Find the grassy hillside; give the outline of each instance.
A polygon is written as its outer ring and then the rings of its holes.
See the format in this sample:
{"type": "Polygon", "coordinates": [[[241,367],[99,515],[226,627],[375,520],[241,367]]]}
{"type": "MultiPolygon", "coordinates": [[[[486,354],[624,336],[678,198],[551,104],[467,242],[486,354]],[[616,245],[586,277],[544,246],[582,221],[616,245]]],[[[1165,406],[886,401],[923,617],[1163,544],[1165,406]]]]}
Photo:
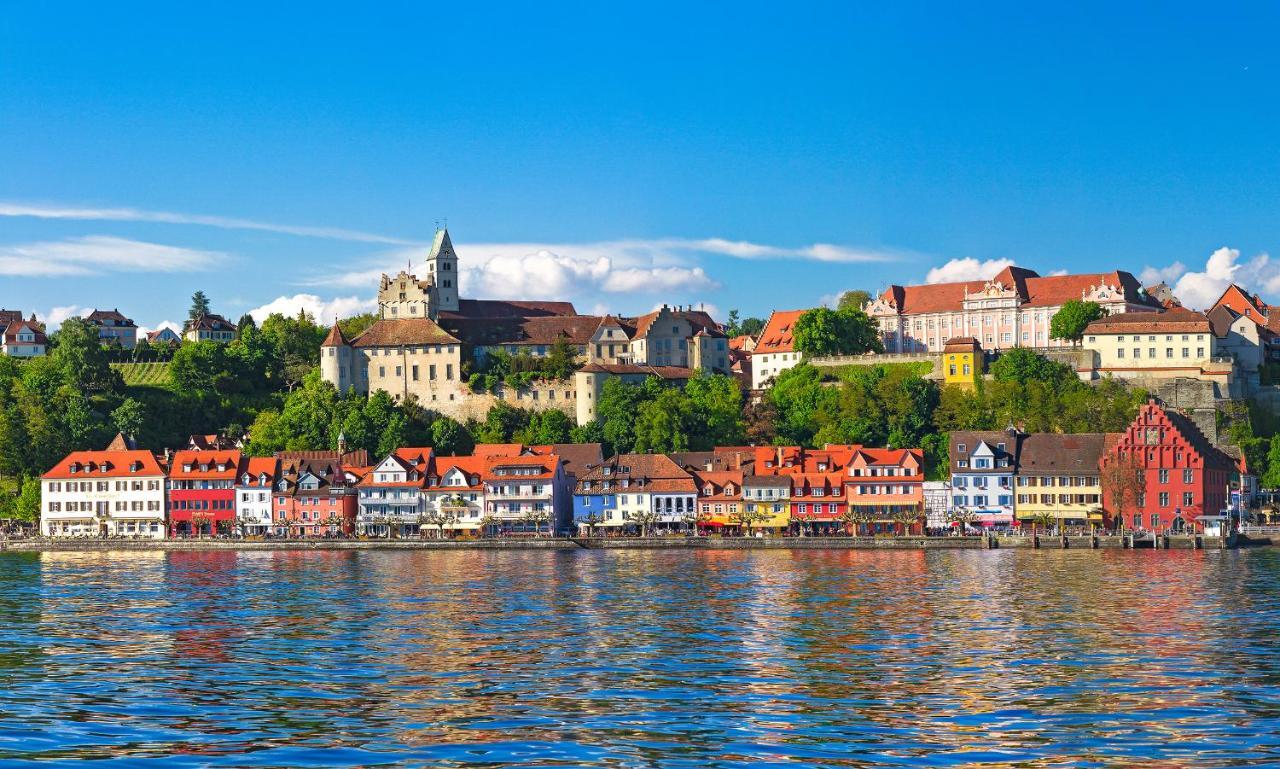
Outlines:
{"type": "Polygon", "coordinates": [[[150,362],[148,363],[112,363],[111,368],[120,371],[126,386],[167,387],[169,383],[169,362],[150,362]]]}

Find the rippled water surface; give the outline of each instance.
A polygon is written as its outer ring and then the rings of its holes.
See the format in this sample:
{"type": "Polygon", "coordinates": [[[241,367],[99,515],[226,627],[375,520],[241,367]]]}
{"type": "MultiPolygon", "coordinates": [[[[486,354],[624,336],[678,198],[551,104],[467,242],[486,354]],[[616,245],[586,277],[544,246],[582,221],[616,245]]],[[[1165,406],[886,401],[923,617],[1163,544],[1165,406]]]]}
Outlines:
{"type": "Polygon", "coordinates": [[[1006,551],[936,552],[784,551],[113,553],[0,554],[0,763],[40,758],[84,765],[347,766],[1123,766],[1271,765],[1280,762],[1279,552],[1006,551]]]}

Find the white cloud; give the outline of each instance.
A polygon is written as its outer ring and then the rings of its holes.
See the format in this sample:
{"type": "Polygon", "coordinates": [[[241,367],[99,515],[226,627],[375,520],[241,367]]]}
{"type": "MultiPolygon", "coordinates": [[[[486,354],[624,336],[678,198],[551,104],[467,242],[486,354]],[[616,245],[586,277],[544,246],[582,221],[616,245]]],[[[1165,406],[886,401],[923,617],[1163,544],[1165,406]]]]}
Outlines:
{"type": "Polygon", "coordinates": [[[363,299],[356,297],[338,297],[327,300],[313,294],[296,294],[292,296],[280,296],[268,303],[253,309],[248,312],[260,325],[270,314],[277,313],[290,317],[296,316],[300,310],[304,310],[313,317],[319,325],[329,325],[336,319],[373,311],[377,306],[376,299],[363,299]]]}
{"type": "Polygon", "coordinates": [[[145,338],[147,334],[164,328],[168,328],[180,336],[183,330],[182,325],[169,320],[164,320],[153,326],[139,325],[137,332],[139,339],[145,338]]]}
{"type": "MultiPolygon", "coordinates": [[[[1207,309],[1217,300],[1230,284],[1238,283],[1248,290],[1260,293],[1265,297],[1273,297],[1280,294],[1280,270],[1271,264],[1268,254],[1262,252],[1246,262],[1240,263],[1240,250],[1223,246],[1216,250],[1208,257],[1204,269],[1200,271],[1184,271],[1174,287],[1174,293],[1185,306],[1194,309],[1207,309]]],[[[1175,265],[1164,269],[1169,270],[1182,265],[1175,265]]]]}
{"type": "Polygon", "coordinates": [[[1148,286],[1163,282],[1171,285],[1188,271],[1181,261],[1175,261],[1172,265],[1162,268],[1156,268],[1146,265],[1138,277],[1142,284],[1148,286]]]}
{"type": "Polygon", "coordinates": [[[339,240],[403,245],[415,245],[416,241],[339,228],[283,225],[229,217],[139,210],[130,208],[81,208],[62,206],[0,202],[0,216],[72,220],[145,222],[208,226],[226,229],[258,230],[298,236],[339,240]]]}
{"type": "Polygon", "coordinates": [[[925,278],[927,284],[958,282],[990,279],[1007,267],[1015,265],[1013,261],[1008,259],[992,259],[981,261],[972,257],[952,259],[943,265],[930,269],[925,278]]]}
{"type": "Polygon", "coordinates": [[[87,236],[59,241],[46,241],[0,246],[0,275],[31,277],[82,276],[116,272],[181,272],[206,270],[231,257],[219,252],[198,250],[107,236],[87,236]]]}
{"type": "Polygon", "coordinates": [[[37,318],[45,324],[47,332],[51,333],[59,329],[62,323],[71,317],[81,317],[93,311],[90,308],[73,305],[54,307],[44,314],[37,313],[37,318]]]}
{"type": "Polygon", "coordinates": [[[1055,269],[1047,273],[1048,276],[1064,276],[1069,274],[1069,271],[1066,269],[1055,269]]]}

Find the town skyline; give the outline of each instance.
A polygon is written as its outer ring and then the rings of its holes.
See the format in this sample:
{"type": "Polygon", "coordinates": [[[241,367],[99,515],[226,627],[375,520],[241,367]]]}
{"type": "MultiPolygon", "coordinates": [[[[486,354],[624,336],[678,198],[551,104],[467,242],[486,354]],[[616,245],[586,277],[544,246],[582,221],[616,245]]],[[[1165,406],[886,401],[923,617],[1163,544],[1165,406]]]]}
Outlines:
{"type": "Polygon", "coordinates": [[[1042,273],[1128,270],[1146,283],[1189,281],[1178,293],[1189,306],[1210,301],[1231,279],[1279,302],[1273,212],[1280,203],[1272,136],[1278,61],[1266,36],[1277,10],[1174,14],[1155,25],[1141,10],[1067,8],[1033,19],[1009,9],[847,8],[833,5],[790,14],[745,7],[728,20],[705,9],[506,9],[504,25],[466,8],[400,9],[381,19],[281,14],[238,25],[235,7],[193,25],[183,11],[110,13],[87,5],[69,16],[37,5],[18,9],[0,37],[8,54],[0,88],[0,305],[20,305],[52,323],[91,307],[118,307],[147,328],[182,320],[183,298],[203,288],[225,315],[306,305],[320,318],[370,306],[369,273],[397,270],[429,243],[436,224],[448,221],[467,265],[462,288],[472,297],[569,299],[583,312],[644,313],[660,303],[706,305],[719,320],[735,307],[745,315],[816,305],[843,290],[989,276],[1010,263],[1042,273]]]}

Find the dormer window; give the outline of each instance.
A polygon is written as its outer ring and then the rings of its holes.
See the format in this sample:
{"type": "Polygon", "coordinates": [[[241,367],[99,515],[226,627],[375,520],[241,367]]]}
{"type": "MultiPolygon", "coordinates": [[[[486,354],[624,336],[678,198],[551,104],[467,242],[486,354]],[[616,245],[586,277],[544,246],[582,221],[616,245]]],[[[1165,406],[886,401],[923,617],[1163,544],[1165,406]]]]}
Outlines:
{"type": "Polygon", "coordinates": [[[226,467],[225,463],[218,463],[217,468],[218,472],[224,472],[226,468],[226,467]]]}
{"type": "Polygon", "coordinates": [[[80,472],[81,466],[77,463],[72,463],[69,468],[69,471],[74,474],[80,472]]]}

